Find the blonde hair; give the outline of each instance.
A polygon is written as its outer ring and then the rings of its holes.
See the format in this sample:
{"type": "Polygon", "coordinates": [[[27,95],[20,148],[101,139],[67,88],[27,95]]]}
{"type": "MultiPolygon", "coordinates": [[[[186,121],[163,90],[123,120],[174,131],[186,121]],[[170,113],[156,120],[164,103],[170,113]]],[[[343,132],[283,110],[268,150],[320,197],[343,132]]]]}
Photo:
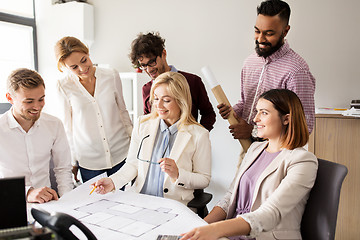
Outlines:
{"type": "MultiPolygon", "coordinates": [[[[150,102],[153,103],[154,99],[154,91],[159,85],[165,84],[170,94],[175,100],[180,109],[180,116],[178,129],[180,130],[182,126],[187,125],[195,124],[201,126],[194,118],[191,112],[192,102],[190,90],[189,86],[186,79],[182,74],[175,72],[165,72],[158,76],[154,81],[151,88],[150,93],[150,102]]],[[[158,117],[158,114],[153,104],[152,103],[151,113],[146,117],[142,120],[142,122],[146,121],[150,119],[154,119],[158,117]]]]}
{"type": "Polygon", "coordinates": [[[62,68],[65,67],[64,60],[68,57],[74,52],[79,52],[87,54],[89,54],[89,50],[87,46],[78,39],[74,37],[68,36],[66,36],[61,39],[56,43],[54,48],[56,60],[57,60],[57,66],[59,71],[62,72],[62,68]]]}

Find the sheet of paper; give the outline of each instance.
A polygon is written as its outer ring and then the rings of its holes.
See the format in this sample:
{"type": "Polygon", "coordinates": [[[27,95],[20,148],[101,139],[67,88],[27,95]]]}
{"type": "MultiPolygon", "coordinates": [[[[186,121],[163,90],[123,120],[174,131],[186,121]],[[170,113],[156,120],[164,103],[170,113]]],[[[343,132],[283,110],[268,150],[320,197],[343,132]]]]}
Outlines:
{"type": "Polygon", "coordinates": [[[334,108],[326,107],[322,107],[320,108],[315,108],[315,113],[318,114],[341,114],[348,109],[342,108],[334,108]]]}
{"type": "MultiPolygon", "coordinates": [[[[126,191],[117,191],[103,195],[95,193],[88,195],[91,190],[90,184],[103,176],[99,176],[81,185],[72,191],[66,194],[58,200],[36,205],[37,208],[50,212],[61,212],[66,213],[78,219],[93,232],[98,239],[127,239],[131,240],[144,239],[149,240],[156,239],[159,234],[176,235],[186,232],[197,226],[205,225],[206,222],[181,203],[173,200],[162,198],[126,191]]],[[[78,229],[72,227],[73,232],[81,239],[85,239],[78,229]]]]}
{"type": "Polygon", "coordinates": [[[342,115],[347,116],[355,117],[360,118],[360,109],[357,109],[353,107],[352,108],[348,110],[343,112],[342,115]]]}

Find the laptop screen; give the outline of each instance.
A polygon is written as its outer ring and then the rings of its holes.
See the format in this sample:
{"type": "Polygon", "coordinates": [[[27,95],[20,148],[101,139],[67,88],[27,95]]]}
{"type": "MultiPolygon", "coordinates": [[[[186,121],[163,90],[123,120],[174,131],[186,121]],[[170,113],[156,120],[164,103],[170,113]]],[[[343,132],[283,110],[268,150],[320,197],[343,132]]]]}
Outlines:
{"type": "Polygon", "coordinates": [[[3,229],[17,227],[22,227],[27,226],[27,212],[26,207],[25,184],[25,177],[16,177],[12,178],[4,178],[0,179],[0,229],[3,229]]]}

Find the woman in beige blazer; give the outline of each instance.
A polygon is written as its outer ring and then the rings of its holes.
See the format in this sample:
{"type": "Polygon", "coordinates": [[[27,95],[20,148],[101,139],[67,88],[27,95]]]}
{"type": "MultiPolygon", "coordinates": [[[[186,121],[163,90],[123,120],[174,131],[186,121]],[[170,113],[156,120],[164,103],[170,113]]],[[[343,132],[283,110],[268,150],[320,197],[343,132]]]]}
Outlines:
{"type": "Polygon", "coordinates": [[[207,187],[209,183],[211,174],[211,150],[209,136],[209,132],[203,127],[195,121],[191,114],[191,97],[189,87],[186,80],[181,74],[173,72],[167,72],[162,74],[155,80],[151,89],[152,113],[139,118],[138,123],[134,125],[129,151],[125,165],[116,173],[109,178],[103,178],[92,184],[96,187],[96,192],[103,194],[120,188],[137,177],[131,189],[137,192],[168,198],[174,199],[186,204],[193,198],[193,193],[194,189],[201,189],[207,187]],[[162,146],[163,139],[162,137],[164,129],[169,129],[170,133],[170,140],[162,146]]]}
{"type": "Polygon", "coordinates": [[[210,240],[225,236],[231,239],[250,239],[254,238],[258,240],[267,239],[301,239],[300,224],[309,193],[315,181],[317,170],[317,158],[302,147],[308,142],[309,136],[304,113],[300,100],[292,91],[284,89],[273,89],[261,95],[256,106],[257,113],[254,119],[258,132],[258,136],[267,140],[263,142],[254,142],[250,147],[226,195],[217,205],[205,219],[210,225],[196,228],[185,234],[182,239],[203,239],[210,240]]]}

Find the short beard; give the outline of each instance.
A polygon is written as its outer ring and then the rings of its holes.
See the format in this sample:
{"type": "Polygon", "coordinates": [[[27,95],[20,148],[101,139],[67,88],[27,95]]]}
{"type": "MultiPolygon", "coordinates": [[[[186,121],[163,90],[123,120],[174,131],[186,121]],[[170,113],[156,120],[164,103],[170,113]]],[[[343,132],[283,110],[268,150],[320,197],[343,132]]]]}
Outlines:
{"type": "Polygon", "coordinates": [[[279,40],[275,46],[272,46],[271,43],[265,42],[266,43],[262,43],[262,45],[266,45],[271,47],[267,50],[261,49],[259,46],[260,44],[256,39],[255,43],[256,45],[255,50],[259,57],[263,57],[266,58],[273,54],[274,53],[278,50],[280,49],[283,44],[283,39],[284,39],[283,35],[282,35],[279,40]]]}
{"type": "Polygon", "coordinates": [[[30,116],[28,117],[24,114],[23,113],[19,115],[25,120],[28,121],[36,122],[40,117],[41,112],[37,115],[39,116],[32,117],[30,116]]]}

